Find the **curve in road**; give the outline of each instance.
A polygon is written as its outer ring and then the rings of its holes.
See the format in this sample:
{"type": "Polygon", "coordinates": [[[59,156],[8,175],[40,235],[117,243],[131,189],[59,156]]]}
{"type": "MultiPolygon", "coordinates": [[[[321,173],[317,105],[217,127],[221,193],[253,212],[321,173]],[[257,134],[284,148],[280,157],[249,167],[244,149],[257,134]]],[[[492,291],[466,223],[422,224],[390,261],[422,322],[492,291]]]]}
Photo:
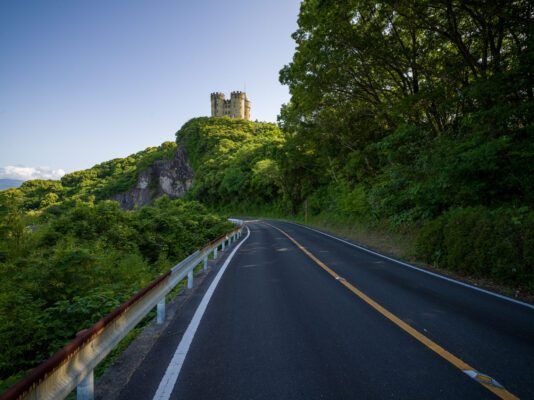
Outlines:
{"type": "MultiPolygon", "coordinates": [[[[534,398],[534,314],[532,309],[413,269],[401,268],[393,262],[295,224],[277,221],[249,221],[250,239],[241,241],[225,271],[219,269],[218,284],[205,308],[176,381],[169,393],[171,399],[324,399],[377,398],[419,399],[534,398]],[[438,347],[459,361],[453,362],[440,354],[438,347]],[[464,369],[473,370],[472,378],[464,369]],[[318,262],[327,268],[318,268],[318,262]]],[[[153,398],[202,297],[200,293],[191,311],[185,310],[168,327],[169,333],[159,340],[120,395],[122,399],[153,398]]]]}

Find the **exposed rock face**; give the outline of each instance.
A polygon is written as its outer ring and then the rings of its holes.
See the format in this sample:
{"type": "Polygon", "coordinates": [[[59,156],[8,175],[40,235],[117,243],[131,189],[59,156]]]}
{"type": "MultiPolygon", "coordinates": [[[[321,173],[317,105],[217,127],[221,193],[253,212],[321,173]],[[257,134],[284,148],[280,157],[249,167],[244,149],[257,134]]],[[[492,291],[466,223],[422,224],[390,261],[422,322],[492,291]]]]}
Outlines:
{"type": "Polygon", "coordinates": [[[179,145],[173,159],[169,161],[157,161],[150,167],[139,174],[135,187],[130,191],[113,196],[112,200],[118,201],[122,209],[131,210],[136,206],[141,207],[145,205],[153,199],[158,198],[166,194],[170,197],[183,197],[186,191],[193,184],[193,171],[183,146],[179,145]]]}

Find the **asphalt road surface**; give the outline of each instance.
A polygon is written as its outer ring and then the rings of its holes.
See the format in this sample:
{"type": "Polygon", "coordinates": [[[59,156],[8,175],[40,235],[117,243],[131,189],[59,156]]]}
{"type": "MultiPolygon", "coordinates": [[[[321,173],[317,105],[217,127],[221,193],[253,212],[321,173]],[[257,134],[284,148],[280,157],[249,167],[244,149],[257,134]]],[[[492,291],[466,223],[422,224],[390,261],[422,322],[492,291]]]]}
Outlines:
{"type": "Polygon", "coordinates": [[[357,248],[347,243],[298,225],[284,222],[252,220],[246,223],[250,231],[224,253],[227,260],[235,249],[234,257],[221,267],[223,259],[196,290],[192,299],[171,323],[121,392],[120,399],[423,399],[534,399],[534,308],[428,274],[357,248]],[[205,306],[205,312],[197,311],[205,306]]]}

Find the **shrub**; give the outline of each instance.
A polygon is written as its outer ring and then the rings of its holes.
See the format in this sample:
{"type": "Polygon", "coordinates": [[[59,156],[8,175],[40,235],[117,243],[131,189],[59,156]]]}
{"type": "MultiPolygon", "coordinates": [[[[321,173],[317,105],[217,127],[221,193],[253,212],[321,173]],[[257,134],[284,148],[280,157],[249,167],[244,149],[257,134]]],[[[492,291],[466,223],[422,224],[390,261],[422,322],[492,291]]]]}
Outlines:
{"type": "Polygon", "coordinates": [[[534,213],[525,208],[504,209],[490,210],[484,207],[470,208],[453,210],[424,225],[419,232],[416,241],[416,253],[423,260],[430,263],[435,263],[450,270],[480,277],[489,277],[500,283],[513,284],[522,284],[532,287],[534,280],[534,213]]]}
{"type": "Polygon", "coordinates": [[[444,237],[443,232],[445,223],[447,222],[447,218],[445,216],[441,216],[436,219],[428,222],[422,227],[417,236],[415,246],[418,257],[429,263],[436,264],[440,264],[444,247],[444,237]]]}
{"type": "Polygon", "coordinates": [[[365,189],[363,185],[358,185],[353,189],[351,189],[346,186],[343,187],[342,192],[339,196],[338,204],[338,208],[343,214],[348,215],[356,215],[360,216],[369,214],[371,210],[370,207],[365,189]]]}

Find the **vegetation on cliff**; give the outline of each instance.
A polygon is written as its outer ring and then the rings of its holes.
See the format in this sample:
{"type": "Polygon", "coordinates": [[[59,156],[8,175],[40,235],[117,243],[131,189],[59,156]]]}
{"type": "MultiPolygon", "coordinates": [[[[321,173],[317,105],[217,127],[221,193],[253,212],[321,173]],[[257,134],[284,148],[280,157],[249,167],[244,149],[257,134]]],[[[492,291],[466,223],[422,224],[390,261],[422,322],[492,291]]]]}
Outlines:
{"type": "Polygon", "coordinates": [[[18,209],[25,212],[35,211],[45,219],[51,216],[55,216],[80,203],[95,204],[102,200],[110,199],[114,195],[128,191],[133,187],[140,172],[144,171],[157,160],[171,160],[176,150],[176,142],[166,142],[156,147],[151,147],[125,158],[118,158],[96,165],[90,169],[78,171],[65,175],[59,180],[32,180],[24,182],[20,188],[14,188],[2,192],[0,198],[0,208],[7,207],[9,203],[16,202],[18,209]]]}
{"type": "Polygon", "coordinates": [[[226,117],[214,118],[201,117],[189,120],[176,134],[177,142],[184,145],[195,173],[194,184],[185,197],[200,201],[214,208],[235,210],[244,206],[249,208],[258,205],[278,206],[282,203],[286,189],[277,161],[283,157],[284,138],[280,129],[274,124],[248,121],[226,117]]]}

